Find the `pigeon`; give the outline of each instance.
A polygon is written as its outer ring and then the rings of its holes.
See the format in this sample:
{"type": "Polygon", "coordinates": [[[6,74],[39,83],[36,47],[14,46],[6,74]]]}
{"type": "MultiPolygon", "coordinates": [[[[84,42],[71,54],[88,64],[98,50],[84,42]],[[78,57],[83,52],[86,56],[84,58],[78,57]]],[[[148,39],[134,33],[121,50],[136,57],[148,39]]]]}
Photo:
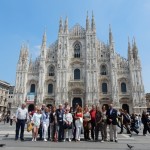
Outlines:
{"type": "Polygon", "coordinates": [[[8,137],[9,135],[9,133],[8,132],[5,136],[4,134],[4,137],[8,137]]]}
{"type": "Polygon", "coordinates": [[[128,144],[127,145],[129,149],[131,149],[135,146],[132,146],[128,144]]]}
{"type": "Polygon", "coordinates": [[[6,145],[4,144],[0,144],[0,147],[4,147],[6,145]]]}

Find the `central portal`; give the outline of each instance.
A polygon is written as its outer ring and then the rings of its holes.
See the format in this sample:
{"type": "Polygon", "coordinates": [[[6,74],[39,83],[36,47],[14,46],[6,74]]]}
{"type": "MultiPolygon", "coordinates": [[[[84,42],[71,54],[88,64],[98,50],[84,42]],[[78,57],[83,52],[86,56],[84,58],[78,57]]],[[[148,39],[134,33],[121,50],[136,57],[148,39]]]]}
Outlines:
{"type": "Polygon", "coordinates": [[[82,107],[82,102],[81,98],[77,97],[75,98],[73,98],[72,105],[73,109],[75,109],[76,104],[80,104],[78,105],[82,107]]]}

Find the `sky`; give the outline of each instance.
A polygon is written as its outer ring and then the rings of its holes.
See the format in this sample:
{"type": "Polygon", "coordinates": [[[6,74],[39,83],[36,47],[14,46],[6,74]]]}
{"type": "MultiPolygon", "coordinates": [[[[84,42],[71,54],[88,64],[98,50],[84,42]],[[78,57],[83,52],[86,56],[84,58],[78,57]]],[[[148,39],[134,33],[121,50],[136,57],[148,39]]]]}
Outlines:
{"type": "Polygon", "coordinates": [[[77,23],[78,23],[85,28],[87,10],[90,18],[91,18],[93,10],[96,24],[97,38],[107,44],[108,39],[109,23],[111,26],[115,43],[116,52],[127,59],[127,52],[128,36],[132,42],[133,37],[135,37],[139,52],[140,60],[141,58],[143,80],[145,88],[145,92],[150,92],[150,66],[149,68],[150,60],[150,0],[0,0],[0,79],[15,85],[16,69],[17,62],[19,58],[20,47],[24,43],[29,43],[30,54],[34,60],[39,54],[39,49],[42,41],[42,37],[45,29],[47,33],[47,46],[56,41],[58,36],[59,19],[62,17],[64,21],[67,15],[69,22],[69,28],[73,27],[77,23]]]}

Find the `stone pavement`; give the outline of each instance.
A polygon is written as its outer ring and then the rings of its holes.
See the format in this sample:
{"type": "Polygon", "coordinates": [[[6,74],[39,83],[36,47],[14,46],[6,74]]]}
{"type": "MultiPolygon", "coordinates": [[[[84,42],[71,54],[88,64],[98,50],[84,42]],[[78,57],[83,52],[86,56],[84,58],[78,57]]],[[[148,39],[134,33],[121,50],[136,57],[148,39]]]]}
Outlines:
{"type": "Polygon", "coordinates": [[[15,125],[11,126],[8,124],[3,125],[3,123],[0,123],[0,144],[2,143],[6,144],[6,146],[2,148],[0,148],[2,150],[21,150],[19,149],[27,150],[31,149],[36,150],[48,149],[57,150],[75,150],[73,149],[81,150],[85,150],[83,149],[90,150],[100,150],[98,149],[105,150],[127,150],[127,143],[132,145],[134,146],[134,150],[150,150],[150,135],[146,136],[142,136],[142,131],[141,129],[139,135],[133,134],[133,136],[131,138],[129,135],[125,134],[119,134],[118,137],[118,143],[110,142],[103,142],[105,143],[89,141],[73,142],[49,142],[50,141],[46,142],[41,141],[33,142],[31,140],[31,132],[27,133],[29,132],[25,131],[25,140],[24,142],[18,141],[14,141],[15,133],[15,125]],[[9,133],[9,137],[7,138],[4,137],[5,133],[6,134],[9,133]]]}

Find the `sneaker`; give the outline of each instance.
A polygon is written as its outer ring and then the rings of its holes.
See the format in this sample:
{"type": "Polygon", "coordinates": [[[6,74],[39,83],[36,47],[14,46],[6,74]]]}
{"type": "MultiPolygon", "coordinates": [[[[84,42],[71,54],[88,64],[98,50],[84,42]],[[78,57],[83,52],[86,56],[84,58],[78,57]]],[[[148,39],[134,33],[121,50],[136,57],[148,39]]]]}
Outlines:
{"type": "Polygon", "coordinates": [[[19,139],[22,141],[24,141],[24,138],[19,139]]]}
{"type": "Polygon", "coordinates": [[[33,137],[32,141],[36,140],[34,139],[33,137]]]}
{"type": "Polygon", "coordinates": [[[67,140],[65,139],[61,140],[64,142],[67,140]]]}
{"type": "Polygon", "coordinates": [[[44,142],[47,142],[47,139],[44,139],[44,142]]]}
{"type": "Polygon", "coordinates": [[[101,140],[101,143],[105,142],[103,141],[105,140],[101,140]]]}
{"type": "Polygon", "coordinates": [[[116,143],[118,143],[118,140],[115,140],[116,143]]]}
{"type": "Polygon", "coordinates": [[[37,141],[35,137],[34,141],[36,142],[37,141]]]}
{"type": "Polygon", "coordinates": [[[71,141],[70,137],[68,141],[71,142],[71,141]]]}

